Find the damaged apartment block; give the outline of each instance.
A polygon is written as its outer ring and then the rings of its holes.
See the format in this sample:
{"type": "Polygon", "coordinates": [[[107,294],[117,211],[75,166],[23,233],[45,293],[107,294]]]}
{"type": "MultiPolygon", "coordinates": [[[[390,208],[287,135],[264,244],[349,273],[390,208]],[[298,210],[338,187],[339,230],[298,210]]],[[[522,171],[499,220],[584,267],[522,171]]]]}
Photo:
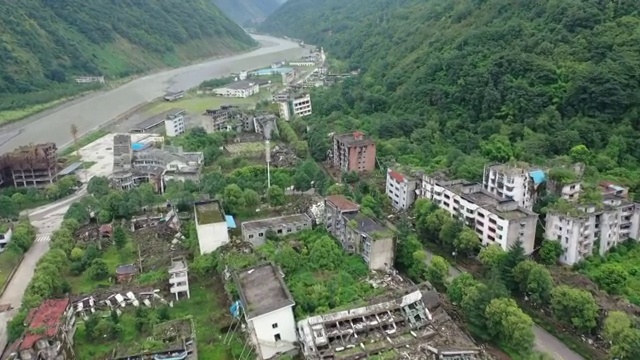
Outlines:
{"type": "Polygon", "coordinates": [[[382,359],[438,360],[442,359],[477,360],[485,358],[479,349],[457,327],[443,310],[439,308],[438,293],[426,282],[418,287],[406,289],[396,298],[389,296],[377,301],[373,301],[367,306],[321,315],[313,316],[297,322],[298,333],[305,360],[353,360],[370,358],[377,355],[382,359]],[[429,307],[435,308],[437,315],[430,312],[429,307]]]}
{"type": "Polygon", "coordinates": [[[9,183],[6,185],[17,187],[44,187],[58,181],[57,154],[57,148],[55,143],[47,143],[43,144],[22,146],[9,153],[5,154],[0,157],[0,184],[9,183]]]}

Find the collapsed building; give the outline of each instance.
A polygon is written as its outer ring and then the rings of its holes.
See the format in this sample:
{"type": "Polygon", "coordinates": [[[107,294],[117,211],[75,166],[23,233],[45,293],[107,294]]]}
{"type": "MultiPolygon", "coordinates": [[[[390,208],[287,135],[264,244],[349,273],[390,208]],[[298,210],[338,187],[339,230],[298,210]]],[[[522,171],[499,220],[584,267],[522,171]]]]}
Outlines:
{"type": "Polygon", "coordinates": [[[30,311],[25,321],[27,328],[23,336],[12,345],[10,350],[8,360],[34,360],[38,359],[49,360],[58,360],[75,359],[73,347],[73,338],[75,330],[75,313],[70,301],[67,297],[63,299],[47,299],[37,308],[30,311]]]}
{"type": "Polygon", "coordinates": [[[236,106],[228,105],[224,105],[216,109],[209,109],[205,111],[202,125],[206,132],[210,133],[223,131],[228,132],[233,131],[239,133],[251,133],[262,134],[264,139],[269,139],[272,132],[277,131],[276,116],[272,114],[265,113],[261,113],[253,115],[236,106]]]}
{"type": "Polygon", "coordinates": [[[0,185],[19,187],[44,187],[58,181],[58,170],[57,147],[55,143],[50,142],[48,143],[22,146],[0,157],[0,185]]]}
{"type": "Polygon", "coordinates": [[[388,296],[371,301],[369,305],[310,317],[297,322],[297,331],[303,355],[308,360],[352,360],[370,358],[377,355],[382,359],[392,358],[418,360],[438,360],[442,359],[469,360],[491,359],[474,344],[472,340],[459,329],[440,305],[438,292],[427,282],[401,291],[396,297],[388,296]]]}
{"type": "Polygon", "coordinates": [[[186,152],[180,147],[165,146],[161,149],[150,147],[134,153],[131,142],[131,134],[119,134],[114,136],[114,170],[112,181],[114,187],[122,189],[130,189],[142,183],[149,182],[153,183],[157,189],[164,190],[166,182],[171,180],[180,181],[191,181],[198,182],[204,161],[204,156],[202,152],[186,152]]]}

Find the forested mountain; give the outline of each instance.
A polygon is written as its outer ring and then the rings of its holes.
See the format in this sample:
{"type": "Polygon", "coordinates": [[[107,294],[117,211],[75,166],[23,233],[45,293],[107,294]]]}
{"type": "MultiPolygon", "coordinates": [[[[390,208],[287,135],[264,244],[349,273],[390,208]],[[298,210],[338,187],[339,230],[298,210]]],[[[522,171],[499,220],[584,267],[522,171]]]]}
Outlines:
{"type": "Polygon", "coordinates": [[[265,18],[277,9],[283,1],[279,0],[214,0],[214,2],[226,15],[237,23],[242,25],[247,24],[253,21],[265,18]]]}
{"type": "Polygon", "coordinates": [[[11,97],[6,94],[44,92],[52,88],[61,89],[63,84],[73,80],[72,75],[106,75],[110,77],[120,77],[164,66],[175,66],[190,60],[242,50],[255,45],[254,41],[239,27],[230,20],[209,0],[174,1],[170,0],[138,1],[103,0],[24,0],[20,1],[2,1],[0,17],[0,100],[3,109],[13,101],[19,106],[24,96],[11,97]]]}
{"type": "MultiPolygon", "coordinates": [[[[349,0],[289,0],[261,25],[261,31],[300,38],[309,43],[323,45],[331,57],[337,57],[349,68],[362,68],[362,74],[336,88],[317,94],[314,104],[315,121],[328,126],[346,129],[362,128],[380,140],[378,152],[382,159],[392,159],[433,169],[447,168],[456,176],[478,179],[486,162],[515,159],[545,165],[555,158],[586,161],[588,165],[588,176],[623,181],[638,193],[640,178],[640,31],[639,5],[635,0],[349,0]]],[[[312,135],[312,145],[323,147],[325,141],[312,135]]],[[[321,126],[316,126],[314,133],[321,133],[321,126]]],[[[319,149],[316,158],[324,155],[319,149]]]]}

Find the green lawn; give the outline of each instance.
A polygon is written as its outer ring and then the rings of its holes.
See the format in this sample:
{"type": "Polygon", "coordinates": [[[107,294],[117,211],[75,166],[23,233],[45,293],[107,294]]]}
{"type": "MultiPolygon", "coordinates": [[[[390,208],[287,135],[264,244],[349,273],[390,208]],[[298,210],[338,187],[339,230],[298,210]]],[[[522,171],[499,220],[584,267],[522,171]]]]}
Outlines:
{"type": "Polygon", "coordinates": [[[21,256],[11,251],[6,250],[0,254],[0,289],[4,286],[7,281],[9,276],[12,271],[18,264],[20,260],[21,256]]]}
{"type": "Polygon", "coordinates": [[[151,116],[155,115],[173,108],[184,108],[189,112],[195,114],[202,114],[205,110],[219,107],[223,105],[234,105],[250,107],[254,107],[258,102],[271,99],[272,95],[268,90],[263,90],[256,95],[246,98],[229,98],[210,95],[202,95],[188,94],[181,100],[171,102],[161,101],[154,104],[145,110],[145,113],[151,116]]]}
{"type": "Polygon", "coordinates": [[[20,120],[56,106],[61,104],[70,99],[64,98],[46,103],[40,104],[25,108],[13,110],[0,111],[0,124],[8,123],[20,120]]]}
{"type": "MultiPolygon", "coordinates": [[[[134,263],[137,259],[132,243],[128,243],[122,250],[118,250],[115,246],[111,246],[102,254],[102,258],[107,264],[111,274],[115,274],[115,269],[120,265],[134,263]]],[[[67,279],[71,285],[72,293],[77,294],[88,294],[100,287],[106,287],[111,285],[112,283],[109,279],[97,281],[90,278],[85,270],[85,272],[78,276],[69,275],[67,279]]]]}

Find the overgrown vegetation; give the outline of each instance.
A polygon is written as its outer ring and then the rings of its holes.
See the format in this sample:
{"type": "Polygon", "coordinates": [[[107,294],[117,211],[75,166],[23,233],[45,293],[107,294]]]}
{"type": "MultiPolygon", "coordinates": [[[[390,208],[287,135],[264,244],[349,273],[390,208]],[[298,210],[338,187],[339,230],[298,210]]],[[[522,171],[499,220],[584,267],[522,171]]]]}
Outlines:
{"type": "Polygon", "coordinates": [[[88,87],[75,85],[74,76],[81,75],[123,77],[165,66],[176,66],[186,61],[250,48],[256,43],[239,27],[223,15],[211,1],[202,0],[180,3],[165,0],[152,2],[132,3],[115,3],[99,1],[62,0],[54,3],[28,0],[18,3],[6,2],[0,20],[0,25],[4,38],[1,48],[3,66],[0,70],[0,111],[25,108],[69,96],[82,91],[86,91],[88,87]]]}
{"type": "Polygon", "coordinates": [[[11,187],[0,190],[0,218],[11,219],[17,219],[21,210],[29,209],[63,198],[75,192],[79,183],[75,176],[65,176],[55,183],[41,189],[32,187],[26,188],[17,188],[11,187]]]}

